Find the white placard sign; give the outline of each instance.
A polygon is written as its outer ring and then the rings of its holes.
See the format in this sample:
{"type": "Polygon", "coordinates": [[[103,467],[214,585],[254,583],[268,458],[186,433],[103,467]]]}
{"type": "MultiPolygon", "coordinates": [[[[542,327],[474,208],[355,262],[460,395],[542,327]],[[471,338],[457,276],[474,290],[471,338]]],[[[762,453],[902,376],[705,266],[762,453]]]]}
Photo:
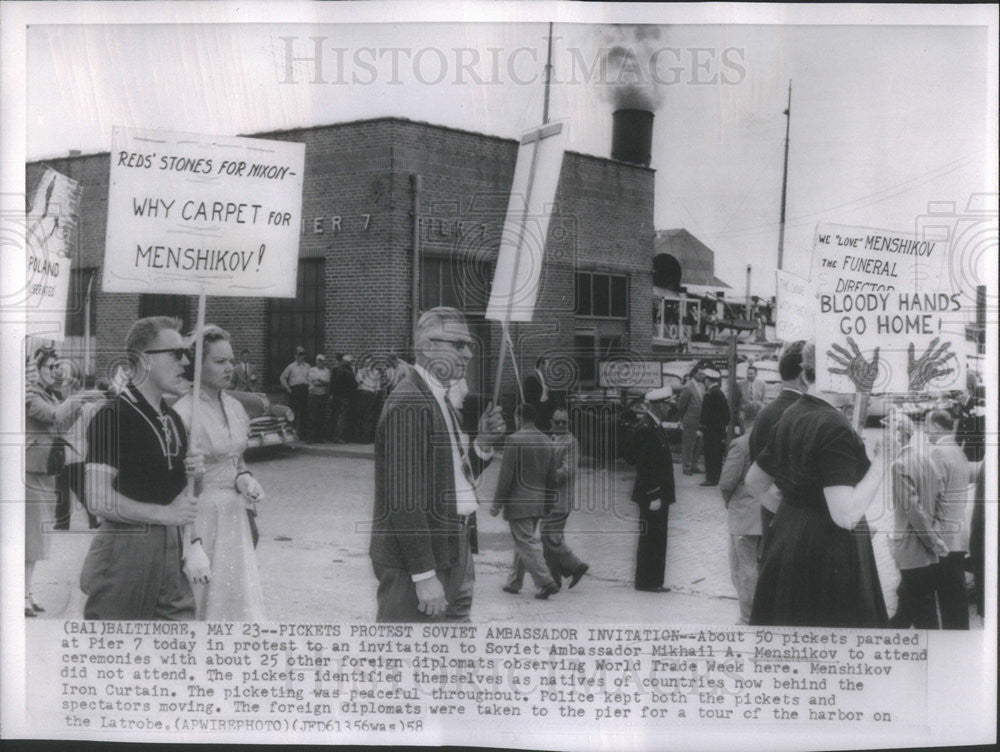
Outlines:
{"type": "Polygon", "coordinates": [[[792,342],[811,338],[815,330],[813,324],[813,308],[809,281],[783,270],[776,270],[776,338],[782,342],[792,342]]]}
{"type": "Polygon", "coordinates": [[[113,130],[103,284],[104,291],[268,297],[295,297],[299,242],[305,145],[291,142],[117,128],[113,130]]]}
{"type": "Polygon", "coordinates": [[[964,386],[964,366],[951,331],[965,315],[962,295],[951,289],[942,271],[949,248],[946,242],[883,230],[820,223],[817,227],[812,261],[817,359],[817,383],[819,390],[843,393],[862,391],[901,393],[958,389],[964,386]]]}
{"type": "Polygon", "coordinates": [[[525,134],[521,139],[490,297],[485,318],[499,321],[532,321],[541,273],[549,222],[562,164],[567,130],[561,122],[541,126],[525,134]]]}
{"type": "Polygon", "coordinates": [[[29,333],[39,330],[46,338],[63,339],[63,327],[54,323],[61,323],[67,311],[71,273],[73,233],[76,229],[80,190],[77,182],[47,166],[33,194],[27,217],[26,236],[27,258],[27,301],[29,333]]]}

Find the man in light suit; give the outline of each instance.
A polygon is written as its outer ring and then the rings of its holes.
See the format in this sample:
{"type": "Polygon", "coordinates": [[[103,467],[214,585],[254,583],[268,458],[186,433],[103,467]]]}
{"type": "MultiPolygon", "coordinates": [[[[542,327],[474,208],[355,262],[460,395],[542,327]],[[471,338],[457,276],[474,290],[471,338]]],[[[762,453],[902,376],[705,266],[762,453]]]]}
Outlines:
{"type": "Polygon", "coordinates": [[[729,557],[731,576],[739,600],[740,623],[749,624],[757,578],[757,557],[762,530],[759,500],[747,491],[743,482],[751,463],[749,444],[750,434],[746,433],[731,443],[721,473],[719,486],[727,511],[727,524],[730,538],[729,557]]]}
{"type": "Polygon", "coordinates": [[[493,456],[493,446],[506,430],[500,408],[489,405],[478,421],[478,434],[473,441],[462,431],[461,422],[449,399],[450,386],[464,377],[474,344],[461,311],[441,306],[423,313],[413,331],[417,365],[392,391],[381,414],[375,437],[375,500],[369,553],[378,582],[376,619],[380,622],[470,621],[475,573],[472,558],[475,548],[476,478],[493,456]]]}
{"type": "Polygon", "coordinates": [[[696,450],[697,434],[701,419],[702,402],[705,391],[703,385],[704,375],[699,371],[695,371],[691,376],[679,395],[677,407],[682,426],[682,463],[684,475],[688,475],[701,471],[698,467],[698,454],[696,450]]]}
{"type": "Polygon", "coordinates": [[[559,590],[546,562],[539,530],[541,521],[551,509],[555,470],[555,452],[553,442],[535,424],[536,411],[533,405],[525,403],[519,406],[515,415],[517,431],[507,438],[497,486],[490,512],[494,517],[501,512],[509,525],[515,546],[515,551],[508,581],[503,590],[516,594],[522,587],[525,569],[530,573],[537,589],[535,598],[546,599],[559,590]]]}
{"type": "Polygon", "coordinates": [[[949,549],[934,527],[934,510],[944,487],[931,460],[931,453],[926,438],[917,432],[909,418],[901,413],[889,417],[901,449],[891,467],[894,510],[894,525],[890,534],[893,555],[901,575],[896,613],[889,621],[889,627],[900,628],[939,629],[936,599],[936,579],[939,557],[946,557],[949,549]]]}

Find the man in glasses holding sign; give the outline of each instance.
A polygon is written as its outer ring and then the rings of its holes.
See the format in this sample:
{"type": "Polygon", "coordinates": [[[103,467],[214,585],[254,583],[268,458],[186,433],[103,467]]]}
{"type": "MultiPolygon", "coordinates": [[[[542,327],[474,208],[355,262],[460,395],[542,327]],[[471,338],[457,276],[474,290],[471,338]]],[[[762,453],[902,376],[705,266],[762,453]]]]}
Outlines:
{"type": "Polygon", "coordinates": [[[375,496],[370,553],[377,582],[377,618],[378,622],[470,621],[474,581],[476,487],[478,475],[493,457],[493,446],[506,432],[501,409],[490,404],[479,420],[477,437],[471,438],[463,432],[457,409],[450,398],[452,388],[463,379],[472,354],[473,342],[461,311],[440,306],[425,312],[417,321],[414,334],[416,364],[410,373],[394,388],[383,409],[375,437],[375,496]]]}
{"type": "Polygon", "coordinates": [[[193,620],[196,609],[191,587],[182,569],[181,526],[195,521],[198,501],[186,492],[187,471],[198,475],[202,464],[201,456],[187,456],[187,437],[180,418],[164,401],[165,394],[182,394],[187,387],[182,374],[188,358],[177,320],[163,316],[139,319],[127,334],[126,351],[132,377],[120,395],[102,408],[89,423],[85,476],[87,508],[103,522],[89,550],[81,574],[81,587],[87,595],[84,618],[104,620],[193,620]]]}

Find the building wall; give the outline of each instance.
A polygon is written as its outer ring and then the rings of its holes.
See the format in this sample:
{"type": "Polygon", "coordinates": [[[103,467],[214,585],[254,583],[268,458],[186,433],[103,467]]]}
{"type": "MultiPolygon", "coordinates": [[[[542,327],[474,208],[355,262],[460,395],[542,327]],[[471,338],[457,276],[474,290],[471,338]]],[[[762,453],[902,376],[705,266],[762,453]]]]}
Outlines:
{"type": "MultiPolygon", "coordinates": [[[[383,119],[253,135],[306,143],[300,256],[325,258],[325,351],[358,354],[392,348],[403,354],[411,348],[414,175],[421,175],[419,251],[426,257],[461,260],[470,266],[481,285],[486,285],[498,250],[518,148],[516,141],[398,119],[383,119]]],[[[653,171],[644,167],[573,153],[566,153],[546,243],[546,254],[534,320],[511,328],[522,371],[530,370],[538,354],[572,356],[573,334],[580,326],[596,329],[599,334],[623,334],[628,351],[650,355],[652,330],[653,171]],[[574,315],[574,273],[578,269],[629,274],[629,320],[582,319],[574,315]]],[[[107,209],[108,153],[46,161],[48,165],[83,183],[80,266],[99,266],[103,258],[107,209]]],[[[279,374],[267,372],[265,358],[269,306],[265,299],[210,298],[206,319],[231,331],[236,351],[247,346],[265,384],[274,382],[279,374]]],[[[139,296],[102,293],[96,293],[99,376],[114,357],[139,309],[139,296]]],[[[484,338],[486,380],[492,384],[499,326],[481,322],[474,331],[484,338]]],[[[40,162],[27,165],[29,192],[45,167],[40,162]]],[[[504,375],[513,391],[513,373],[509,366],[504,375]]]]}

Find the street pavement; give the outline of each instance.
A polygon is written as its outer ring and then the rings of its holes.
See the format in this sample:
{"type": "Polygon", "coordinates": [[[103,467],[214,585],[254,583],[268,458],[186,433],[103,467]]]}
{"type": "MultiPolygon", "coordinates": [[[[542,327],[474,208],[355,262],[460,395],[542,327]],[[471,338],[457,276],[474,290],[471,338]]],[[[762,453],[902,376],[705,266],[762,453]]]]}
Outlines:
{"type": "MultiPolygon", "coordinates": [[[[512,554],[512,540],[505,521],[491,517],[484,506],[492,498],[499,462],[494,461],[484,474],[479,517],[480,554],[475,558],[476,582],[472,620],[485,623],[677,623],[729,625],[737,623],[738,608],[728,569],[728,538],[724,506],[717,488],[699,486],[702,475],[684,476],[675,465],[677,502],[670,508],[666,582],[673,592],[661,594],[634,591],[632,586],[638,522],[635,505],[628,500],[634,471],[624,464],[611,471],[582,467],[577,484],[575,509],[565,529],[568,542],[591,570],[573,590],[564,589],[546,601],[535,600],[529,576],[518,596],[502,592],[512,554]]],[[[367,553],[372,503],[374,465],[371,446],[333,445],[301,445],[248,456],[248,463],[268,495],[258,507],[261,536],[257,552],[269,620],[301,622],[373,621],[376,582],[367,553]]],[[[46,608],[45,618],[81,618],[84,598],[77,585],[80,568],[91,538],[82,509],[76,508],[69,532],[55,532],[50,558],[36,565],[34,595],[46,608]]],[[[894,611],[898,576],[888,549],[886,533],[892,514],[880,514],[877,502],[870,515],[880,576],[890,614],[894,611]]]]}

